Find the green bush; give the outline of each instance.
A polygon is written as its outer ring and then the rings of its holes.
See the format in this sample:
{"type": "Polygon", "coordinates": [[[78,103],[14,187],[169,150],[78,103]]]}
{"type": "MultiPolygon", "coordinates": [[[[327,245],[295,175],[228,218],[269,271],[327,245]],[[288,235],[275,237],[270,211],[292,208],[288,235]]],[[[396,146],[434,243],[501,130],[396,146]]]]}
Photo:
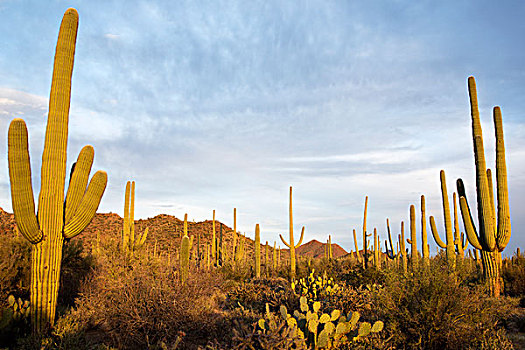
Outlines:
{"type": "Polygon", "coordinates": [[[373,301],[372,315],[385,322],[385,329],[391,338],[395,348],[416,349],[456,349],[479,348],[484,344],[490,344],[492,335],[502,336],[498,331],[498,321],[508,308],[502,300],[487,297],[481,286],[467,286],[457,274],[450,273],[446,265],[437,259],[429,268],[422,267],[406,275],[391,270],[386,276],[383,286],[372,293],[373,301]]]}

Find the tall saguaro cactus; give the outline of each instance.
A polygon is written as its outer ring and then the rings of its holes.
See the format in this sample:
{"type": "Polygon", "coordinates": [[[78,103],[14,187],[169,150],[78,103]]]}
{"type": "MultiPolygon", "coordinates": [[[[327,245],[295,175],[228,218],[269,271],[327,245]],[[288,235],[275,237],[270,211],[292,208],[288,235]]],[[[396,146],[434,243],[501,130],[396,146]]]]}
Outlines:
{"type": "Polygon", "coordinates": [[[411,238],[406,240],[410,245],[411,243],[411,264],[412,268],[417,268],[419,261],[419,257],[417,247],[416,221],[415,214],[415,206],[411,204],[410,209],[410,230],[411,238]]]}
{"type": "Polygon", "coordinates": [[[455,249],[452,228],[450,213],[450,209],[446,184],[446,179],[444,170],[440,170],[440,177],[442,197],[442,203],[444,216],[444,220],[446,239],[446,244],[442,241],[437,230],[434,217],[430,216],[431,229],[434,239],[439,247],[446,249],[447,262],[451,269],[455,269],[456,263],[455,249]]]}
{"type": "Polygon", "coordinates": [[[363,255],[365,268],[368,268],[368,252],[367,254],[368,242],[367,237],[371,237],[371,234],[367,234],[366,226],[367,212],[368,196],[366,196],[365,199],[364,213],[363,220],[363,226],[362,230],[363,238],[363,255]]]}
{"type": "Polygon", "coordinates": [[[407,271],[407,252],[405,246],[404,224],[402,220],[401,225],[401,231],[400,235],[398,235],[399,246],[402,259],[402,265],[403,271],[406,275],[407,271]]]}
{"type": "Polygon", "coordinates": [[[78,12],[74,9],[69,9],[65,12],[60,28],[56,49],[49,103],[49,112],[46,130],[41,172],[41,187],[38,204],[38,213],[36,217],[32,184],[28,145],[28,136],[26,124],[22,119],[15,119],[11,122],[8,133],[8,157],[13,211],[19,230],[28,241],[32,243],[32,273],[30,293],[31,305],[30,311],[33,333],[42,333],[52,326],[55,317],[62,253],[63,241],[74,237],[82,232],[92,219],[96,212],[107,183],[107,173],[98,170],[87,185],[94,155],[93,146],[86,146],[82,149],[72,170],[65,201],[64,196],[66,173],[68,126],[72,75],[78,23],[78,12]]]}
{"type": "Polygon", "coordinates": [[[212,235],[211,250],[211,254],[214,265],[217,265],[216,242],[216,237],[215,218],[215,210],[213,210],[212,230],[212,235]]]}
{"type": "Polygon", "coordinates": [[[490,287],[493,296],[499,296],[502,288],[502,282],[500,276],[500,254],[509,242],[511,234],[510,212],[509,205],[504,141],[502,119],[500,107],[496,106],[493,110],[493,116],[495,128],[496,148],[497,214],[496,212],[490,171],[486,167],[482,132],[478,107],[476,86],[474,77],[468,77],[468,84],[471,108],[472,130],[476,171],[476,183],[478,222],[478,230],[475,228],[466,197],[464,186],[461,179],[456,180],[462,216],[468,239],[472,246],[481,250],[481,254],[484,276],[490,287]]]}
{"type": "Polygon", "coordinates": [[[280,235],[282,241],[290,250],[291,277],[293,279],[295,279],[296,271],[296,258],[295,249],[299,247],[303,241],[304,233],[304,227],[303,225],[299,241],[296,245],[295,243],[293,233],[293,220],[292,197],[292,186],[290,186],[289,199],[289,243],[286,242],[284,238],[280,235]]]}
{"type": "Polygon", "coordinates": [[[184,223],[183,236],[181,241],[180,260],[180,280],[183,285],[187,279],[189,275],[189,269],[190,251],[191,247],[190,238],[188,237],[187,222],[187,213],[184,216],[184,223]]]}
{"type": "Polygon", "coordinates": [[[149,228],[146,228],[142,235],[141,235],[135,239],[134,213],[135,191],[135,181],[132,182],[128,181],[126,185],[125,200],[124,205],[123,238],[122,250],[125,254],[129,252],[132,254],[136,250],[141,248],[144,244],[148,234],[149,228]]]}
{"type": "Polygon", "coordinates": [[[255,272],[256,278],[260,278],[262,276],[260,275],[261,269],[261,256],[260,233],[260,229],[259,224],[256,224],[255,231],[255,239],[254,243],[255,245],[254,249],[255,253],[255,272]]]}
{"type": "Polygon", "coordinates": [[[427,234],[426,213],[425,203],[425,199],[424,195],[421,195],[421,223],[422,245],[422,251],[423,261],[424,265],[429,265],[429,248],[427,234]]]}
{"type": "Polygon", "coordinates": [[[454,243],[456,247],[457,254],[457,258],[460,262],[464,257],[464,253],[468,246],[468,239],[465,240],[464,233],[460,232],[458,219],[457,206],[457,200],[456,191],[453,194],[453,199],[454,221],[454,243]]]}

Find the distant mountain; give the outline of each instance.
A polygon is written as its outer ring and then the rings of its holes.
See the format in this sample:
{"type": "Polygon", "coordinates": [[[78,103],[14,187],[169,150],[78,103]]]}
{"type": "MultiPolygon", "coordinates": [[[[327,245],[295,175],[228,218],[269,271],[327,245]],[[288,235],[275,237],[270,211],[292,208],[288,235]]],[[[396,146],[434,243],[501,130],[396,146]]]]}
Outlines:
{"type": "MultiPolygon", "coordinates": [[[[301,256],[308,257],[319,258],[323,258],[325,255],[326,243],[322,243],[314,239],[302,245],[296,249],[296,253],[301,256]]],[[[348,254],[344,249],[337,244],[332,243],[332,253],[334,258],[342,257],[348,254]]]]}

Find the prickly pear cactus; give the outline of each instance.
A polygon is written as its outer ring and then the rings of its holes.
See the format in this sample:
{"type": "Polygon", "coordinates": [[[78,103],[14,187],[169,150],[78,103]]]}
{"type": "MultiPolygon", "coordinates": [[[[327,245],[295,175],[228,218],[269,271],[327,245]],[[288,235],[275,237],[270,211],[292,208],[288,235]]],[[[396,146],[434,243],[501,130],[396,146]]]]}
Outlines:
{"type": "Polygon", "coordinates": [[[295,282],[292,282],[292,288],[294,292],[298,295],[306,297],[307,301],[310,302],[321,300],[336,292],[338,290],[339,286],[334,282],[333,278],[329,277],[325,274],[322,276],[316,276],[314,268],[307,278],[302,278],[295,282]]]}

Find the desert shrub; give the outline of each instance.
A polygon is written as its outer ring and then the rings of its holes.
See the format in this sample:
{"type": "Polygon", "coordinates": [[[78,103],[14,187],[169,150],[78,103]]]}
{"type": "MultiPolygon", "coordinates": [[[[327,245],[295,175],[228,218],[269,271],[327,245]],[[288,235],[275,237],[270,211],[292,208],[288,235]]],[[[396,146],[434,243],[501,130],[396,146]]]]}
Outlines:
{"type": "Polygon", "coordinates": [[[377,269],[373,267],[366,269],[360,264],[356,264],[348,259],[343,261],[339,264],[334,264],[331,273],[332,274],[337,276],[339,280],[346,282],[347,285],[357,288],[365,286],[380,285],[384,283],[386,271],[391,270],[377,269]]]}
{"type": "Polygon", "coordinates": [[[190,271],[190,277],[184,285],[179,282],[176,265],[167,263],[166,258],[143,256],[133,259],[126,259],[116,255],[101,256],[94,273],[83,285],[81,298],[77,299],[76,318],[81,321],[83,331],[97,332],[103,336],[101,340],[104,344],[122,349],[149,348],[163,343],[169,348],[179,341],[182,348],[190,349],[205,345],[214,339],[222,339],[226,342],[231,341],[232,336],[230,320],[225,317],[219,307],[225,301],[221,289],[223,281],[219,274],[202,271],[190,271]]]}
{"type": "Polygon", "coordinates": [[[467,287],[457,274],[449,273],[447,266],[439,261],[434,261],[428,269],[423,266],[409,274],[391,273],[387,274],[383,286],[374,291],[372,296],[374,305],[371,311],[372,315],[384,321],[386,330],[392,338],[395,348],[418,349],[457,349],[478,348],[484,344],[490,344],[490,334],[499,334],[497,325],[498,320],[508,307],[500,299],[488,298],[481,286],[467,287]]]}
{"type": "Polygon", "coordinates": [[[94,260],[91,253],[85,253],[82,241],[73,239],[74,240],[66,240],[63,246],[59,291],[57,304],[61,310],[66,310],[74,305],[75,300],[78,296],[78,295],[82,281],[91,273],[94,265],[94,260]]]}
{"type": "Polygon", "coordinates": [[[233,309],[241,306],[252,310],[260,315],[265,312],[265,304],[268,303],[272,311],[278,311],[280,306],[283,305],[291,309],[297,308],[299,304],[299,297],[295,295],[290,287],[290,283],[286,280],[282,278],[272,278],[268,279],[255,279],[239,284],[227,292],[227,303],[226,305],[228,309],[233,309]]]}
{"type": "Polygon", "coordinates": [[[23,236],[16,237],[9,235],[0,235],[0,308],[7,307],[7,299],[9,295],[13,295],[18,298],[29,299],[30,269],[31,245],[23,236]]]}
{"type": "Polygon", "coordinates": [[[514,256],[511,261],[504,261],[502,272],[502,275],[504,283],[504,291],[506,295],[513,296],[525,296],[525,257],[521,256],[514,256]]]}

